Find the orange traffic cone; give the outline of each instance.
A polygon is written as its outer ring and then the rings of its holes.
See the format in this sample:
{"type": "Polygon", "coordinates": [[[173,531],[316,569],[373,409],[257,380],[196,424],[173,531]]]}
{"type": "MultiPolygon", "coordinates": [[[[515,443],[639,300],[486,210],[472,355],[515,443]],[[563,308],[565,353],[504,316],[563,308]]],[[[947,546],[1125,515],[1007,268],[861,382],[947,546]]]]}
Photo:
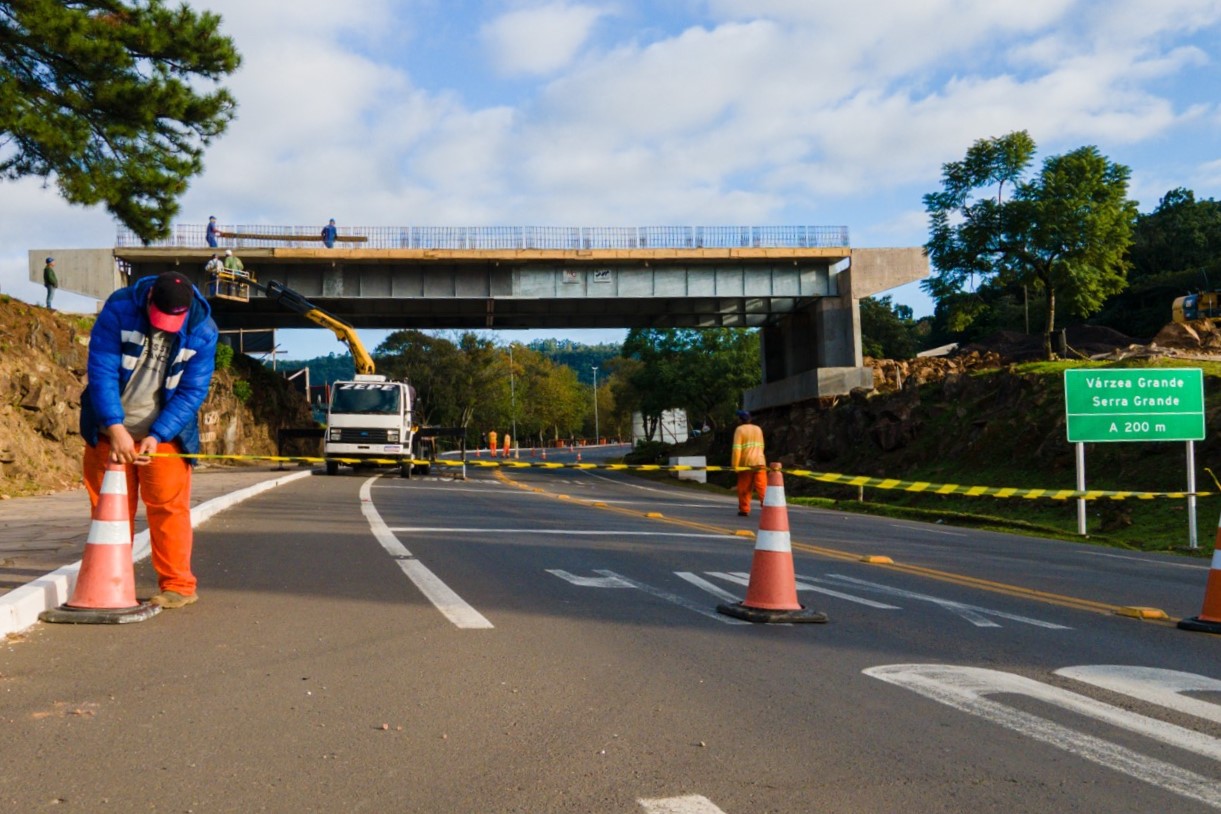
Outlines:
{"type": "Polygon", "coordinates": [[[107,467],[87,539],[83,557],[73,594],[66,604],[39,614],[42,621],[61,623],[114,624],[142,621],[160,613],[160,606],[137,602],[135,592],[131,529],[127,497],[127,476],[124,464],[111,463],[107,467]]]}
{"type": "Polygon", "coordinates": [[[769,623],[825,623],[829,619],[824,613],[807,609],[798,602],[786,503],[780,463],[772,463],[769,468],[767,489],[765,493],[746,597],[742,603],[717,605],[718,612],[752,622],[769,623]]]}
{"type": "Polygon", "coordinates": [[[1180,629],[1221,634],[1221,522],[1219,522],[1213,557],[1206,585],[1203,608],[1199,616],[1182,620],[1177,624],[1180,629]]]}

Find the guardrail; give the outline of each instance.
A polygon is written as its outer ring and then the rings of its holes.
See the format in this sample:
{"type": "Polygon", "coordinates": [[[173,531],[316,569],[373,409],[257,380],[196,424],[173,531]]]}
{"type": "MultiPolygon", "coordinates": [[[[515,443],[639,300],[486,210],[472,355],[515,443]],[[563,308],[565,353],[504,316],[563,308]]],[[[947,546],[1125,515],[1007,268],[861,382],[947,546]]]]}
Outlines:
{"type": "MultiPolygon", "coordinates": [[[[358,247],[375,249],[536,250],[755,248],[837,248],[850,246],[847,226],[659,226],[637,227],[446,227],[424,226],[400,227],[354,227],[338,227],[340,238],[363,238],[358,247]]],[[[220,248],[319,247],[319,226],[226,225],[219,227],[224,234],[257,235],[258,238],[221,237],[220,248]]],[[[116,247],[206,247],[206,225],[175,224],[168,238],[144,244],[135,233],[123,226],[117,230],[116,247]]]]}

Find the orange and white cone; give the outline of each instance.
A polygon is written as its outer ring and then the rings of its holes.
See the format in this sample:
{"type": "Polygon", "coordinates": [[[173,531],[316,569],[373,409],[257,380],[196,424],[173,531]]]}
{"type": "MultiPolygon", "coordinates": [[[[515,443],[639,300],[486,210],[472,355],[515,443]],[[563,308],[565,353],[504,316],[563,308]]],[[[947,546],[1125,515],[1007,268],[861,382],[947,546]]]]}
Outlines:
{"type": "Polygon", "coordinates": [[[767,489],[765,493],[746,597],[742,603],[717,605],[717,612],[754,622],[767,623],[825,623],[829,619],[824,613],[807,609],[798,602],[786,502],[780,464],[772,463],[769,468],[767,489]]]}
{"type": "Polygon", "coordinates": [[[127,478],[125,465],[112,463],[107,466],[89,531],[74,591],[67,603],[39,615],[43,622],[102,624],[117,624],[142,621],[160,612],[161,607],[147,603],[141,603],[136,599],[130,518],[127,497],[127,478]]]}
{"type": "Polygon", "coordinates": [[[1206,585],[1203,608],[1199,616],[1182,620],[1177,624],[1180,629],[1221,634],[1221,522],[1219,522],[1213,557],[1206,585]]]}

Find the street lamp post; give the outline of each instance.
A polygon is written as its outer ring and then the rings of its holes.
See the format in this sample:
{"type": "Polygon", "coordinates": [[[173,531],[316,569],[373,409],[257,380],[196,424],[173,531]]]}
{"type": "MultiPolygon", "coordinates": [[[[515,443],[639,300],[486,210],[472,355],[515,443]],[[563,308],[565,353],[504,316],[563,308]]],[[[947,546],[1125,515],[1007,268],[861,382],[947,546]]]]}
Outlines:
{"type": "Polygon", "coordinates": [[[594,443],[597,444],[600,442],[600,436],[598,416],[597,381],[597,376],[598,366],[592,366],[593,376],[593,392],[595,423],[595,436],[594,443]]]}
{"type": "Polygon", "coordinates": [[[511,412],[512,438],[514,457],[518,457],[519,444],[516,427],[516,415],[515,382],[513,356],[513,345],[509,344],[509,350],[510,364],[509,368],[511,391],[511,412]]]}

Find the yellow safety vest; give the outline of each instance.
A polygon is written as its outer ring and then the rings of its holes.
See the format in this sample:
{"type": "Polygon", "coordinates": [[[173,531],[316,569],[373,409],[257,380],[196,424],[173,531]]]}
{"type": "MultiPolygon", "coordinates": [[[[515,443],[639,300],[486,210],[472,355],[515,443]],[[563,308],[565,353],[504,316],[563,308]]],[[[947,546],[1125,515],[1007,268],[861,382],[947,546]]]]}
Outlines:
{"type": "Polygon", "coordinates": [[[736,467],[761,467],[766,466],[766,460],[764,452],[764,442],[761,428],[753,424],[742,424],[736,428],[733,440],[731,466],[736,467]]]}

